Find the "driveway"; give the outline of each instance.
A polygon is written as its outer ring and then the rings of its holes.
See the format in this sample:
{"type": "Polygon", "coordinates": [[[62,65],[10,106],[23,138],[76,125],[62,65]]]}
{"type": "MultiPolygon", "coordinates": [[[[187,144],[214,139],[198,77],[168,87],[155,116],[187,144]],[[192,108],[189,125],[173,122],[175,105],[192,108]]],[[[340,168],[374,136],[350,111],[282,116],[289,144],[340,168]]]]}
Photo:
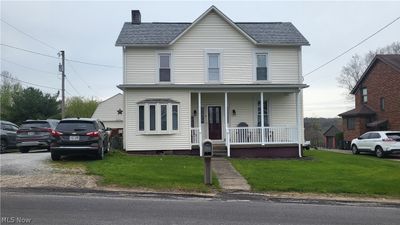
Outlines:
{"type": "MultiPolygon", "coordinates": [[[[340,153],[347,154],[352,154],[351,150],[332,149],[324,149],[322,148],[318,150],[320,150],[324,151],[340,153]]],[[[390,154],[392,155],[387,155],[384,159],[395,161],[399,161],[400,163],[400,154],[390,154]]],[[[370,155],[372,157],[376,157],[373,153],[369,153],[363,152],[359,154],[368,155],[370,155]]]]}
{"type": "Polygon", "coordinates": [[[0,155],[1,165],[0,167],[1,175],[0,187],[9,187],[13,188],[28,187],[50,187],[73,188],[92,188],[96,187],[96,177],[86,175],[84,169],[76,169],[56,168],[51,165],[52,163],[49,152],[39,150],[34,152],[24,153],[9,153],[0,155]]]}

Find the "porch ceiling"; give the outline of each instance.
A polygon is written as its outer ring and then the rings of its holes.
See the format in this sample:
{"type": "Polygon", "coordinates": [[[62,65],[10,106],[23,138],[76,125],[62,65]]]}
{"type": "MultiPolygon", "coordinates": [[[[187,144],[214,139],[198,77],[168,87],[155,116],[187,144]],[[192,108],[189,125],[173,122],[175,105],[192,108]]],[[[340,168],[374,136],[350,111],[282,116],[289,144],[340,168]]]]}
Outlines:
{"type": "Polygon", "coordinates": [[[296,92],[300,89],[310,87],[306,84],[274,84],[257,83],[253,84],[123,84],[116,86],[122,90],[135,89],[189,89],[193,92],[203,91],[212,92],[261,92],[259,91],[268,92],[296,92]]]}

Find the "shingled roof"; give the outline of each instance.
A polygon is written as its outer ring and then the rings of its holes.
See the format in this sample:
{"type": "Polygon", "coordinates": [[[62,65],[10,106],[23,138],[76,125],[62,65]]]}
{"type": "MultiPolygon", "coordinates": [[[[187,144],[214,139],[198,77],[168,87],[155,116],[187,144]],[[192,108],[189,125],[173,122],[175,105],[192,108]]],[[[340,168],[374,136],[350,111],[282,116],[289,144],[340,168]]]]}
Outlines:
{"type": "Polygon", "coordinates": [[[372,115],[376,114],[370,107],[366,105],[363,105],[359,108],[353,109],[343,113],[339,114],[339,116],[344,117],[348,117],[363,116],[372,115]]]}
{"type": "Polygon", "coordinates": [[[369,74],[369,72],[373,67],[374,64],[379,60],[390,66],[396,70],[400,72],[400,54],[377,54],[371,62],[358,81],[350,93],[351,94],[355,94],[363,81],[366,79],[369,74]]]}
{"type": "Polygon", "coordinates": [[[166,46],[171,44],[177,37],[183,33],[209,12],[213,10],[219,14],[225,19],[242,32],[249,36],[258,45],[277,45],[296,46],[309,45],[309,43],[293,24],[289,22],[241,22],[239,23],[233,22],[219,11],[216,7],[213,6],[208,10],[193,23],[159,23],[161,22],[147,23],[133,24],[129,22],[126,22],[123,27],[116,42],[116,46],[153,46],[166,46]]]}

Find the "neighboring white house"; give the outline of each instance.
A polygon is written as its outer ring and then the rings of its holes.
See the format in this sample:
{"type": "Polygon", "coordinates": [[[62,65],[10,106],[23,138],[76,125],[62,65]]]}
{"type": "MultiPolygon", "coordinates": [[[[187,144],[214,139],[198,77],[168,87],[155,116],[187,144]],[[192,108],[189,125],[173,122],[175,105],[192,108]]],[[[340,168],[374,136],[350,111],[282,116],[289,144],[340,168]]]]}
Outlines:
{"type": "Polygon", "coordinates": [[[129,151],[172,151],[178,154],[202,154],[202,142],[206,139],[211,139],[214,145],[225,146],[227,156],[262,156],[301,157],[301,145],[304,139],[303,128],[303,112],[302,89],[309,86],[303,83],[302,70],[302,54],[301,47],[310,44],[291,23],[273,22],[238,23],[231,20],[213,5],[192,23],[142,23],[139,10],[132,10],[132,22],[125,22],[115,46],[122,46],[123,54],[123,84],[118,86],[124,93],[124,150],[129,151]]]}
{"type": "Polygon", "coordinates": [[[107,127],[115,129],[122,129],[124,125],[123,124],[124,113],[123,94],[119,93],[105,100],[100,103],[99,104],[92,116],[92,118],[96,118],[102,120],[106,127],[107,127]]]}

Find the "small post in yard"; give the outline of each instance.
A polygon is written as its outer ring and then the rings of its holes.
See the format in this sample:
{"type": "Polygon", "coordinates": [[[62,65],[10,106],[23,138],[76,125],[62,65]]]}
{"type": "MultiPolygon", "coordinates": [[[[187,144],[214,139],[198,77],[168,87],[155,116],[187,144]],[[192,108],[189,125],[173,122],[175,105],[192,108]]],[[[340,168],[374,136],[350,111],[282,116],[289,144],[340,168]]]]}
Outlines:
{"type": "Polygon", "coordinates": [[[211,185],[212,183],[212,174],[211,163],[211,159],[213,155],[213,146],[211,140],[208,139],[204,141],[202,145],[203,145],[203,149],[204,167],[204,183],[208,185],[211,185]]]}
{"type": "Polygon", "coordinates": [[[212,179],[211,162],[211,157],[204,157],[204,184],[209,185],[213,184],[212,183],[212,179]]]}

